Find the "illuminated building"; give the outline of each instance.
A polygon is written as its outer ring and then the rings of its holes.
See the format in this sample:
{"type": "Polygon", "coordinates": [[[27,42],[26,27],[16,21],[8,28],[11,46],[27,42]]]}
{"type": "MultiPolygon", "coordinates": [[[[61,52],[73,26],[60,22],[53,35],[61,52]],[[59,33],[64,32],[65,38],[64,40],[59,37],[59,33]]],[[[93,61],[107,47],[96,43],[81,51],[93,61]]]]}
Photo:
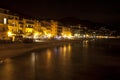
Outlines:
{"type": "Polygon", "coordinates": [[[64,26],[58,25],[57,30],[57,36],[62,36],[61,32],[62,34],[62,27],[64,26]]]}
{"type": "Polygon", "coordinates": [[[14,34],[17,34],[19,30],[18,29],[18,21],[19,17],[15,16],[9,16],[8,21],[8,30],[14,34]]]}
{"type": "MultiPolygon", "coordinates": [[[[13,29],[11,26],[13,26],[9,24],[9,19],[10,17],[14,17],[14,15],[9,14],[9,10],[4,9],[0,8],[0,39],[3,40],[7,40],[12,38],[12,32],[11,31],[16,31],[18,29],[15,30],[15,27],[14,30],[13,29]]],[[[13,23],[15,23],[14,20],[13,23]]],[[[13,25],[15,26],[15,24],[13,25]]],[[[12,23],[12,22],[11,21],[11,23],[12,23]]]]}
{"type": "Polygon", "coordinates": [[[54,38],[57,34],[57,31],[58,23],[55,21],[52,20],[50,21],[51,25],[51,33],[54,38]]]}
{"type": "Polygon", "coordinates": [[[41,22],[41,27],[42,33],[44,38],[50,38],[51,36],[51,27],[50,22],[46,21],[41,21],[40,24],[41,22]]]}
{"type": "Polygon", "coordinates": [[[24,25],[23,31],[24,35],[22,35],[26,38],[33,38],[34,28],[35,23],[34,22],[33,20],[25,19],[23,19],[24,25]]]}
{"type": "Polygon", "coordinates": [[[68,27],[62,27],[62,34],[61,32],[62,36],[62,37],[66,38],[70,38],[72,36],[71,29],[68,27]]]}

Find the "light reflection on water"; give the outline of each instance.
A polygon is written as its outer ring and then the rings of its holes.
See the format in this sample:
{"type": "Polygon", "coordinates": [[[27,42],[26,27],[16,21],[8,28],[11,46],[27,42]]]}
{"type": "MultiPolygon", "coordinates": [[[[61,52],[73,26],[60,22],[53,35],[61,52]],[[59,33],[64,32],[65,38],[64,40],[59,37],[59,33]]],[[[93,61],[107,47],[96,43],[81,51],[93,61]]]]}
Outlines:
{"type": "Polygon", "coordinates": [[[83,40],[83,47],[88,47],[88,40],[83,40]]]}
{"type": "Polygon", "coordinates": [[[0,71],[4,73],[4,70],[8,71],[7,72],[1,76],[4,76],[4,80],[7,80],[9,78],[11,80],[12,80],[13,77],[11,77],[13,73],[14,69],[14,65],[12,65],[11,60],[10,58],[9,58],[5,60],[9,63],[5,65],[7,66],[3,67],[3,70],[0,71]],[[7,77],[6,78],[6,76],[7,76],[7,77]]]}
{"type": "MultiPolygon", "coordinates": [[[[119,75],[120,73],[120,56],[112,56],[117,53],[113,52],[111,52],[112,45],[106,46],[109,44],[107,44],[102,41],[97,41],[83,40],[82,42],[72,43],[65,44],[63,45],[40,50],[34,51],[29,54],[25,54],[25,55],[7,59],[5,64],[0,64],[0,80],[115,80],[118,78],[120,79],[119,75]],[[110,54],[107,53],[112,53],[110,54]]],[[[120,48],[114,46],[115,51],[116,50],[118,49],[119,50],[120,48]]]]}

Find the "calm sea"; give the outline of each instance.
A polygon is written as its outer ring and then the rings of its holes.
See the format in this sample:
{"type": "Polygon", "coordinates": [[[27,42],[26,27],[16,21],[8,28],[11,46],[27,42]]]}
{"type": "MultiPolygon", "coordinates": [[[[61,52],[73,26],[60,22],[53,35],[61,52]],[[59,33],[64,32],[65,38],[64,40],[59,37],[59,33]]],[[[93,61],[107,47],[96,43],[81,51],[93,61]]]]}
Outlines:
{"type": "Polygon", "coordinates": [[[78,42],[67,43],[60,46],[52,47],[43,49],[39,49],[35,51],[29,52],[26,54],[16,57],[11,58],[7,58],[3,64],[0,64],[0,80],[120,80],[120,40],[118,39],[102,39],[94,40],[96,39],[92,39],[90,40],[85,40],[78,42]]]}

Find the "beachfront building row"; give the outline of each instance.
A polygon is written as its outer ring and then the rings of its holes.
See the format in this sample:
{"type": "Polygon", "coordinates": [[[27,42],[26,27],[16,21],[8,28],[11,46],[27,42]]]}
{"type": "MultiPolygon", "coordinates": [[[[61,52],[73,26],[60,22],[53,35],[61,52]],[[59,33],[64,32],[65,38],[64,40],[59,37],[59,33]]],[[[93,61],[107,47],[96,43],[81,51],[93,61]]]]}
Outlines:
{"type": "Polygon", "coordinates": [[[16,13],[12,13],[8,10],[0,8],[0,40],[5,40],[10,39],[14,40],[16,37],[17,36],[21,36],[25,38],[45,38],[43,39],[48,38],[57,38],[62,37],[66,38],[71,36],[72,34],[71,29],[68,27],[63,26],[59,26],[58,22],[53,20],[46,21],[42,20],[44,21],[39,21],[34,19],[33,21],[33,19],[29,19],[21,17],[17,14],[16,13]]]}
{"type": "Polygon", "coordinates": [[[19,41],[19,38],[23,38],[40,39],[64,39],[87,38],[105,38],[111,35],[114,32],[112,32],[108,29],[104,28],[106,27],[101,27],[101,28],[97,30],[89,29],[87,27],[80,24],[78,25],[64,25],[61,23],[57,21],[53,20],[41,20],[41,21],[34,19],[23,17],[22,15],[18,14],[17,14],[14,12],[12,12],[9,10],[4,9],[0,8],[0,40],[12,40],[14,41],[18,39],[19,41]]]}

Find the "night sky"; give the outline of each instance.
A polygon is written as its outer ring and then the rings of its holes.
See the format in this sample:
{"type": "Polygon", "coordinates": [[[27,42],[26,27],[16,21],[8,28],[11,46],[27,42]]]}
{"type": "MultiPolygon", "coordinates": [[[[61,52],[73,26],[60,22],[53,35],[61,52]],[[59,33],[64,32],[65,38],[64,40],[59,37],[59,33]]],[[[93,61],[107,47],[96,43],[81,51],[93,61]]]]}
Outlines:
{"type": "Polygon", "coordinates": [[[75,17],[80,19],[94,21],[94,22],[107,23],[120,23],[120,3],[116,0],[112,0],[114,1],[110,0],[109,1],[103,0],[104,1],[100,0],[0,0],[0,4],[3,8],[4,7],[26,14],[36,17],[43,18],[49,18],[53,19],[51,18],[57,19],[65,17],[75,17]]]}

